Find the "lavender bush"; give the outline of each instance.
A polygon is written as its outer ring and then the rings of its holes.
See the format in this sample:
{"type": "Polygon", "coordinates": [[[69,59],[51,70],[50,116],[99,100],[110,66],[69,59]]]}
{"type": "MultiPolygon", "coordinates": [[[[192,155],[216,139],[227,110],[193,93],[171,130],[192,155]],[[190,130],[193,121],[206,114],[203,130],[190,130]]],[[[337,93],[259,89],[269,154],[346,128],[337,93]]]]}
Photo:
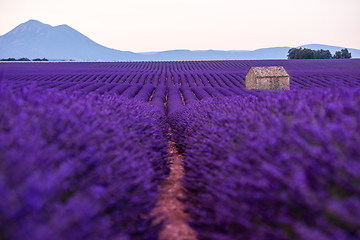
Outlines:
{"type": "Polygon", "coordinates": [[[157,239],[160,224],[152,225],[153,218],[150,213],[154,206],[159,182],[168,174],[167,157],[167,143],[166,134],[168,129],[165,117],[160,112],[152,110],[149,104],[134,100],[128,100],[115,95],[69,93],[50,90],[40,93],[24,88],[14,93],[0,84],[0,239],[157,239]]]}
{"type": "Polygon", "coordinates": [[[360,89],[352,89],[300,90],[274,94],[264,92],[260,97],[250,96],[246,97],[216,98],[195,103],[174,114],[170,121],[173,132],[174,140],[185,155],[185,170],[184,185],[187,190],[187,202],[192,219],[191,225],[196,229],[200,239],[360,239],[360,89]]]}
{"type": "Polygon", "coordinates": [[[4,74],[4,70],[0,68],[0,83],[2,81],[4,74]]]}

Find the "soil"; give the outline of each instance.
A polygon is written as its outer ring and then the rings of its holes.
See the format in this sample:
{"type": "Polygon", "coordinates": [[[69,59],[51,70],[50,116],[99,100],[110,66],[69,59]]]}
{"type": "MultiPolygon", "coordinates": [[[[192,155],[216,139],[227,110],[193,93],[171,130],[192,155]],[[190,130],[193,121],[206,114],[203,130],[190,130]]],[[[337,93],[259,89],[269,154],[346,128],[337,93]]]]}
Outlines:
{"type": "Polygon", "coordinates": [[[184,170],[182,162],[183,156],[179,154],[174,146],[174,143],[170,142],[169,145],[169,152],[171,156],[170,163],[171,161],[171,171],[169,176],[161,183],[160,188],[161,192],[157,203],[157,207],[154,212],[157,213],[161,212],[165,214],[161,217],[155,220],[158,221],[164,220],[165,224],[164,228],[160,231],[160,239],[175,240],[196,240],[196,234],[194,230],[189,227],[188,222],[190,218],[184,211],[186,207],[182,202],[177,199],[177,197],[183,198],[184,196],[183,188],[181,184],[181,180],[184,174],[184,170]]]}

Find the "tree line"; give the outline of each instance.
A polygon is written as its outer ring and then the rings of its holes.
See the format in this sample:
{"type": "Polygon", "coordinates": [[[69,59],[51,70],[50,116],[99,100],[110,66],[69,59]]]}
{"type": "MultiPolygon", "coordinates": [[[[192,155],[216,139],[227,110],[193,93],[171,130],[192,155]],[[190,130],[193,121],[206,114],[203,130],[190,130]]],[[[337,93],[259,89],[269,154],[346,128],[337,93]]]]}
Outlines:
{"type": "Polygon", "coordinates": [[[300,48],[302,47],[298,48],[293,48],[289,49],[287,57],[289,58],[287,59],[349,59],[351,58],[351,54],[348,50],[347,48],[343,49],[340,50],[342,51],[336,51],[334,55],[332,55],[330,51],[322,49],[318,50],[314,50],[306,48],[300,48]]]}
{"type": "Polygon", "coordinates": [[[41,58],[36,58],[32,60],[31,60],[28,58],[21,58],[17,59],[13,58],[8,58],[6,59],[1,59],[0,61],[47,61],[49,60],[45,58],[39,59],[41,58]]]}

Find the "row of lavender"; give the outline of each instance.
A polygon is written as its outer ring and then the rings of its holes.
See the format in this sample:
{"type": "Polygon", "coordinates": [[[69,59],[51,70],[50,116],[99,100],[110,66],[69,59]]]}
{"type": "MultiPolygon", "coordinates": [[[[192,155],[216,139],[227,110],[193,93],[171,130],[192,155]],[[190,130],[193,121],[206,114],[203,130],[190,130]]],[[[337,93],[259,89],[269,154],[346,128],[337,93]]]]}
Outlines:
{"type": "Polygon", "coordinates": [[[38,67],[40,63],[49,72],[54,72],[54,66],[59,70],[55,72],[61,72],[61,70],[67,70],[71,69],[76,70],[88,69],[91,68],[93,72],[104,70],[112,71],[138,70],[142,71],[175,70],[182,72],[195,71],[245,71],[251,67],[268,66],[273,66],[282,65],[287,69],[298,70],[321,71],[324,69],[330,69],[333,71],[337,71],[346,69],[348,71],[358,71],[357,66],[359,59],[326,60],[300,59],[294,60],[225,60],[203,61],[141,61],[135,62],[131,61],[121,62],[72,62],[74,61],[66,62],[1,62],[1,63],[17,69],[16,65],[22,64],[24,71],[33,70],[34,72],[34,65],[38,67]]]}
{"type": "Polygon", "coordinates": [[[233,97],[228,99],[216,98],[203,101],[184,107],[170,116],[170,125],[172,129],[174,140],[185,156],[185,176],[183,182],[187,192],[187,203],[192,219],[191,225],[197,232],[200,239],[337,239],[360,239],[360,115],[360,88],[355,89],[301,90],[283,92],[274,96],[265,92],[259,96],[233,97]]]}
{"type": "Polygon", "coordinates": [[[49,90],[38,92],[25,88],[15,92],[0,85],[0,239],[153,239],[158,239],[158,234],[161,224],[153,224],[153,218],[150,214],[155,205],[160,181],[170,172],[167,161],[167,132],[168,128],[166,117],[147,103],[109,95],[71,93],[49,90]]]}
{"type": "Polygon", "coordinates": [[[40,92],[50,88],[55,89],[59,91],[63,90],[67,92],[81,91],[86,93],[93,92],[108,95],[119,95],[124,98],[130,99],[134,98],[140,101],[158,105],[160,110],[163,112],[176,110],[176,106],[181,106],[205,99],[220,96],[232,96],[239,95],[244,96],[249,94],[253,95],[257,95],[259,91],[257,90],[249,90],[245,88],[240,89],[236,88],[206,87],[186,87],[174,86],[166,87],[162,85],[156,87],[150,84],[141,85],[139,84],[111,84],[97,83],[93,84],[89,83],[68,83],[36,82],[38,83],[30,82],[22,82],[18,83],[12,83],[7,85],[13,89],[22,89],[25,87],[30,88],[36,91],[40,92]]]}
{"type": "Polygon", "coordinates": [[[245,76],[250,67],[255,66],[284,66],[291,76],[291,88],[298,88],[321,87],[337,86],[350,87],[359,86],[360,78],[360,59],[353,59],[349,60],[264,60],[214,61],[183,61],[161,62],[62,62],[36,63],[1,63],[0,68],[5,68],[6,72],[5,82],[20,83],[36,81],[44,83],[48,82],[48,87],[55,87],[66,88],[67,84],[84,83],[92,84],[102,83],[111,87],[111,84],[137,84],[141,85],[150,84],[156,87],[160,85],[167,86],[175,85],[193,87],[197,86],[202,87],[245,88],[245,76]]]}
{"type": "MultiPolygon", "coordinates": [[[[190,72],[178,74],[163,75],[159,75],[155,73],[134,73],[122,72],[113,74],[88,74],[83,74],[71,73],[60,75],[54,75],[52,74],[43,76],[39,75],[29,75],[25,76],[21,75],[6,77],[6,82],[16,84],[30,84],[34,82],[45,86],[47,84],[49,88],[65,88],[69,86],[80,84],[80,88],[91,85],[96,86],[106,86],[110,87],[115,84],[136,84],[141,85],[150,84],[156,86],[162,85],[165,86],[181,86],[196,87],[194,86],[205,87],[240,88],[245,88],[245,80],[246,72],[242,73],[222,73],[190,72]]],[[[342,87],[350,87],[359,86],[360,76],[360,72],[348,73],[343,73],[339,72],[335,73],[325,71],[318,73],[296,73],[291,76],[291,88],[327,87],[331,86],[342,87]]]]}

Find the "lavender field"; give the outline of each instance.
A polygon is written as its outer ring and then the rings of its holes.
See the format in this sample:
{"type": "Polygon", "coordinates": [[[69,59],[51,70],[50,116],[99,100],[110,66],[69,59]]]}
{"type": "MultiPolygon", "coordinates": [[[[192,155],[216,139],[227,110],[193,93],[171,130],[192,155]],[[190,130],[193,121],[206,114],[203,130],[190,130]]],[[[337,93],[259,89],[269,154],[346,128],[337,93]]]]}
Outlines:
{"type": "Polygon", "coordinates": [[[200,239],[360,239],[360,59],[332,60],[265,60],[207,61],[130,62],[0,62],[0,69],[0,210],[0,239],[159,239],[165,223],[153,221],[157,216],[152,214],[160,193],[159,187],[170,171],[169,142],[174,142],[178,152],[184,156],[184,175],[182,179],[185,195],[183,201],[190,217],[189,224],[200,239]],[[251,66],[283,66],[290,75],[290,91],[248,90],[245,86],[245,76],[251,66]]]}

